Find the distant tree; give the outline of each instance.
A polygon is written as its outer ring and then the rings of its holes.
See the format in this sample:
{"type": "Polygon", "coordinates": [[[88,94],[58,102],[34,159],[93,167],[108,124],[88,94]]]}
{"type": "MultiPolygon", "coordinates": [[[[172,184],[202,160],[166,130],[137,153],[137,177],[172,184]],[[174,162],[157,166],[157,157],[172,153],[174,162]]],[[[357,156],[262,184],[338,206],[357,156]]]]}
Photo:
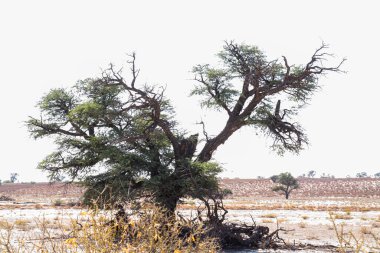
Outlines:
{"type": "Polygon", "coordinates": [[[380,172],[376,173],[374,175],[375,178],[380,178],[380,172]]]}
{"type": "Polygon", "coordinates": [[[264,179],[266,177],[261,176],[257,176],[257,179],[264,179]]]}
{"type": "Polygon", "coordinates": [[[367,172],[359,172],[361,173],[357,173],[356,176],[358,178],[363,178],[368,177],[368,176],[367,172]]]}
{"type": "Polygon", "coordinates": [[[19,174],[17,173],[11,173],[10,176],[10,181],[11,183],[15,183],[17,181],[19,174]]]}
{"type": "Polygon", "coordinates": [[[309,178],[314,178],[315,174],[316,176],[316,171],[314,170],[310,170],[307,175],[309,178]]]}
{"type": "Polygon", "coordinates": [[[272,181],[275,180],[274,182],[279,184],[272,188],[273,191],[279,192],[283,192],[283,195],[284,193],[286,199],[288,199],[291,192],[295,189],[299,188],[299,185],[297,179],[293,177],[290,173],[287,172],[283,173],[282,173],[276,176],[273,176],[271,177],[272,181]]]}
{"type": "Polygon", "coordinates": [[[278,175],[274,175],[270,177],[271,181],[275,183],[277,182],[279,176],[278,175]]]}

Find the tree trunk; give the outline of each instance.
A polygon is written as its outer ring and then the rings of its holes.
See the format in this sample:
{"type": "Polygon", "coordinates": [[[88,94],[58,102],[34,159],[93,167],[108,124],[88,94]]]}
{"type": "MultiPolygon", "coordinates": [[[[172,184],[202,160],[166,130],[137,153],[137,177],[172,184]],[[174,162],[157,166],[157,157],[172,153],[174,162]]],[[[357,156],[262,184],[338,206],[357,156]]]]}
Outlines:
{"type": "Polygon", "coordinates": [[[230,123],[229,121],[224,128],[217,136],[213,138],[208,140],[203,148],[199,154],[197,158],[198,161],[203,162],[208,162],[212,157],[215,150],[221,145],[236,131],[243,125],[239,120],[232,121],[232,119],[230,123]]]}

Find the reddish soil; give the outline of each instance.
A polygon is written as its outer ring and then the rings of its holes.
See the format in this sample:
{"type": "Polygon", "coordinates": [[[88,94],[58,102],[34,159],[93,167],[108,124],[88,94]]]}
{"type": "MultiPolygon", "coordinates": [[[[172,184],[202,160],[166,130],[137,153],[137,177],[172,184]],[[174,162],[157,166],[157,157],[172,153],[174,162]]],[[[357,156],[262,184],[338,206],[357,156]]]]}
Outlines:
{"type": "MultiPolygon", "coordinates": [[[[315,197],[355,197],[378,198],[380,197],[380,179],[370,178],[347,178],[341,179],[319,178],[312,179],[308,178],[299,178],[300,188],[293,191],[291,195],[292,198],[315,197]]],[[[222,179],[222,186],[233,191],[233,197],[253,197],[257,196],[264,197],[274,197],[280,195],[277,193],[272,191],[271,188],[275,185],[270,179],[222,179]]]]}
{"type": "MultiPolygon", "coordinates": [[[[314,179],[304,178],[299,180],[300,184],[300,188],[294,191],[291,196],[293,198],[326,197],[349,197],[380,198],[380,179],[368,178],[336,179],[314,179]]],[[[17,183],[13,184],[2,184],[0,187],[0,195],[8,196],[20,201],[25,201],[29,199],[32,201],[40,200],[46,198],[52,199],[56,198],[78,198],[84,193],[84,188],[74,184],[55,183],[51,184],[47,183],[17,183]]],[[[232,197],[275,197],[280,195],[270,190],[274,185],[270,179],[221,179],[222,187],[231,189],[233,193],[232,197]]]]}
{"type": "Polygon", "coordinates": [[[8,196],[13,198],[17,201],[27,201],[31,202],[48,200],[64,198],[78,198],[84,193],[84,188],[74,184],[56,183],[16,183],[12,184],[2,184],[0,187],[0,196],[8,196]]]}

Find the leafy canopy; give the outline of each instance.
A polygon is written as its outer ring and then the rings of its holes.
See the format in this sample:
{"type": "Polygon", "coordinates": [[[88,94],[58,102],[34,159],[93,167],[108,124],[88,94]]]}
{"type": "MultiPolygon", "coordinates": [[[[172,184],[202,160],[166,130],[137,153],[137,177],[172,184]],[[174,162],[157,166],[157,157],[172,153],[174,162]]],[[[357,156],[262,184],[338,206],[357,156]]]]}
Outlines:
{"type": "Polygon", "coordinates": [[[226,113],[228,117],[222,131],[212,136],[207,133],[205,123],[203,123],[204,140],[198,140],[199,134],[191,134],[179,128],[173,116],[175,112],[169,101],[164,95],[164,89],[158,86],[140,85],[136,82],[140,70],[136,68],[134,53],[129,59],[130,75],[126,77],[112,65],[98,77],[78,81],[73,87],[65,89],[53,89],[42,97],[38,105],[41,113],[40,117],[31,117],[27,122],[28,129],[34,138],[52,137],[58,148],[39,163],[39,168],[48,172],[52,181],[66,175],[72,180],[79,180],[87,186],[86,199],[90,200],[95,198],[116,201],[126,201],[137,198],[152,199],[172,211],[182,197],[190,196],[202,199],[214,198],[222,192],[218,187],[217,175],[223,170],[212,158],[218,147],[224,144],[234,132],[245,126],[252,126],[274,139],[272,147],[282,153],[286,151],[298,153],[308,141],[306,136],[299,124],[293,121],[293,117],[319,87],[318,78],[328,72],[340,72],[339,68],[343,61],[336,67],[325,67],[323,63],[329,55],[324,44],[316,50],[309,61],[303,65],[290,65],[286,57],[281,60],[268,60],[264,53],[256,47],[227,41],[224,48],[218,55],[221,65],[214,67],[207,64],[195,66],[193,70],[197,84],[190,94],[201,97],[201,106],[226,113]],[[281,109],[281,99],[286,102],[287,109],[281,109]]]}
{"type": "Polygon", "coordinates": [[[285,194],[286,198],[288,198],[290,193],[294,190],[299,188],[299,184],[296,178],[293,177],[289,172],[285,172],[278,175],[272,176],[271,179],[273,182],[277,184],[277,185],[272,188],[272,190],[278,192],[282,192],[285,194]]]}

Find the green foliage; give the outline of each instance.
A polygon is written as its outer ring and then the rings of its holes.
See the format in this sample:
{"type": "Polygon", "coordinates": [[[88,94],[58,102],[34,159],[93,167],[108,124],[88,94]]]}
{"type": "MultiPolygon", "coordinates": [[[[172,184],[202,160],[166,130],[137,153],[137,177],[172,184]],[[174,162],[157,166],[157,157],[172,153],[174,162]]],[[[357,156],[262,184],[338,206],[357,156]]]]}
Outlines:
{"type": "Polygon", "coordinates": [[[60,199],[56,199],[55,201],[54,199],[53,205],[56,206],[62,206],[64,204],[62,200],[60,199]]]}
{"type": "Polygon", "coordinates": [[[190,95],[199,95],[204,97],[201,102],[202,107],[214,109],[219,110],[225,105],[231,107],[236,98],[239,93],[237,89],[233,87],[232,80],[233,79],[228,70],[224,70],[220,69],[210,68],[209,65],[199,65],[193,68],[193,72],[198,74],[202,76],[202,79],[206,79],[208,81],[208,85],[201,85],[197,86],[191,91],[190,95]],[[210,93],[216,94],[215,95],[214,99],[211,99],[206,95],[210,93]]]}
{"type": "Polygon", "coordinates": [[[273,191],[279,192],[283,192],[287,200],[289,197],[290,193],[294,190],[299,188],[299,184],[296,178],[293,177],[289,172],[285,172],[271,177],[272,181],[277,184],[277,185],[272,188],[273,191]]]}
{"type": "Polygon", "coordinates": [[[279,177],[279,175],[274,175],[270,177],[271,181],[275,183],[276,183],[279,177]]]}
{"type": "Polygon", "coordinates": [[[221,61],[221,66],[199,65],[193,68],[198,84],[190,94],[201,96],[201,106],[227,112],[228,118],[222,131],[211,138],[203,131],[206,138],[203,148],[199,149],[198,134],[191,135],[178,127],[177,122],[173,119],[174,111],[169,101],[164,95],[164,88],[155,86],[139,85],[136,82],[139,71],[135,65],[135,55],[131,54],[130,68],[131,72],[130,83],[112,65],[97,78],[88,78],[77,82],[73,87],[65,89],[52,89],[49,93],[45,94],[37,105],[41,113],[39,117],[30,117],[26,124],[33,138],[52,137],[58,148],[39,163],[38,168],[48,172],[52,181],[61,180],[65,174],[72,181],[79,181],[86,186],[85,201],[111,202],[128,201],[138,199],[151,200],[162,205],[169,210],[174,211],[176,204],[184,197],[224,196],[218,185],[217,175],[222,168],[212,160],[214,152],[236,131],[245,126],[252,126],[274,139],[272,147],[282,153],[286,151],[298,153],[308,141],[299,124],[288,122],[310,98],[314,91],[318,89],[318,76],[328,71],[338,72],[340,67],[327,68],[320,64],[323,60],[325,45],[318,49],[307,64],[301,66],[289,65],[285,57],[283,61],[269,60],[258,47],[227,42],[218,56],[221,61]],[[281,110],[279,98],[286,100],[286,105],[290,108],[281,110]]]}

